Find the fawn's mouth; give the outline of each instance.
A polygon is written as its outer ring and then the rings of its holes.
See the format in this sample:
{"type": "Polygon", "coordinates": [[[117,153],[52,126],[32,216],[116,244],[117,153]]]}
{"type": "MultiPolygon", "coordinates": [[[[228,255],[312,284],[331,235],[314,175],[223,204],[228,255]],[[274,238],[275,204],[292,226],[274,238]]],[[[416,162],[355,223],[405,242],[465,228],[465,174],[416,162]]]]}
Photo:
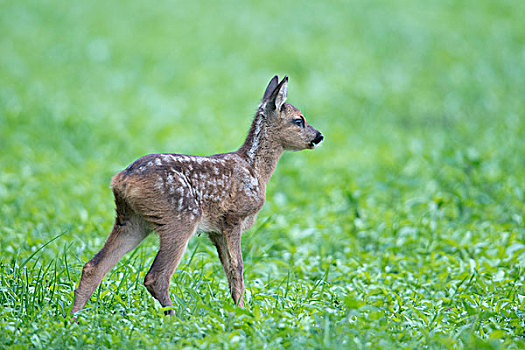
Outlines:
{"type": "Polygon", "coordinates": [[[309,145],[310,149],[313,149],[317,147],[324,138],[322,134],[319,133],[315,138],[315,139],[311,141],[309,145]]]}

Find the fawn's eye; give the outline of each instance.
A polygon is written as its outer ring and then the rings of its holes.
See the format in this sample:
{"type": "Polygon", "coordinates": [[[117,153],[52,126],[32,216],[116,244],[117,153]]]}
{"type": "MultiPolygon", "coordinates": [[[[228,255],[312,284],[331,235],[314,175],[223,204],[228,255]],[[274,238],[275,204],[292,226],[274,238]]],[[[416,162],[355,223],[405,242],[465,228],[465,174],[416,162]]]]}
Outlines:
{"type": "Polygon", "coordinates": [[[302,128],[304,127],[304,120],[302,119],[295,119],[294,118],[293,123],[296,125],[302,128]]]}

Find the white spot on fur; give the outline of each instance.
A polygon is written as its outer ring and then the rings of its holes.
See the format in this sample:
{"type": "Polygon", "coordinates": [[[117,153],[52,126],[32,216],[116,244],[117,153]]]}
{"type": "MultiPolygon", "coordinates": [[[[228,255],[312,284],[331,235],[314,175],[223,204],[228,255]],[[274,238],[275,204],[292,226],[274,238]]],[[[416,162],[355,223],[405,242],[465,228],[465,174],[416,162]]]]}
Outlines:
{"type": "Polygon", "coordinates": [[[156,158],[155,160],[155,164],[160,166],[161,164],[162,166],[162,163],[160,159],[161,158],[156,158]]]}
{"type": "Polygon", "coordinates": [[[180,197],[178,203],[178,209],[180,212],[183,208],[183,197],[180,197]]]}
{"type": "Polygon", "coordinates": [[[259,183],[256,177],[250,177],[250,183],[252,186],[254,188],[258,190],[259,183]]]}
{"type": "Polygon", "coordinates": [[[189,196],[192,196],[194,199],[197,195],[196,192],[194,188],[190,186],[189,189],[189,196]]]}
{"type": "Polygon", "coordinates": [[[244,193],[249,196],[253,198],[256,198],[259,190],[259,184],[257,178],[252,176],[247,176],[242,179],[242,185],[244,193]]]}
{"type": "Polygon", "coordinates": [[[163,189],[164,185],[164,180],[160,175],[159,177],[158,175],[157,180],[155,184],[155,187],[158,189],[163,189]]]}
{"type": "Polygon", "coordinates": [[[255,154],[256,151],[259,146],[261,128],[262,120],[262,116],[260,115],[259,114],[255,122],[255,128],[252,141],[251,147],[249,151],[248,150],[248,155],[249,159],[253,161],[255,154]]]}
{"type": "Polygon", "coordinates": [[[209,158],[209,162],[210,161],[214,164],[224,164],[224,160],[219,158],[209,158]]]}

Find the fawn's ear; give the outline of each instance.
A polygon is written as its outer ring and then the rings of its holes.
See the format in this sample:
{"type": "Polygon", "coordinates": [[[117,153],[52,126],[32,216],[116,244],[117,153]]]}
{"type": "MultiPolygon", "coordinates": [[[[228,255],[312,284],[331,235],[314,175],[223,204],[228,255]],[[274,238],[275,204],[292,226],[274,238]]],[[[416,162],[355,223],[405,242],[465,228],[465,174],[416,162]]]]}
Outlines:
{"type": "Polygon", "coordinates": [[[264,93],[262,100],[263,101],[269,98],[270,96],[277,86],[279,81],[278,82],[278,77],[276,74],[271,80],[268,85],[264,93]]]}
{"type": "Polygon", "coordinates": [[[285,102],[287,97],[287,87],[288,77],[286,76],[277,84],[278,79],[276,75],[270,82],[266,90],[262,101],[261,106],[264,112],[272,112],[276,110],[279,111],[281,107],[285,102]]]}
{"type": "Polygon", "coordinates": [[[288,78],[286,75],[281,82],[279,84],[275,90],[274,93],[276,93],[275,101],[275,105],[277,110],[280,110],[281,107],[285,102],[287,98],[287,88],[288,78]]]}

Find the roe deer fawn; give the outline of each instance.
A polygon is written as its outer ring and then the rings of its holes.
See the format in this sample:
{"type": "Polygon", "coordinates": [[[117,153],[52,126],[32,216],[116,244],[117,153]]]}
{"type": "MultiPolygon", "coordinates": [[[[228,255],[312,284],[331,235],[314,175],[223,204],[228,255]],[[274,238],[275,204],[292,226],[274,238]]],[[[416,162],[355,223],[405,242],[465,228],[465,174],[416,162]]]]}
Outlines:
{"type": "MultiPolygon", "coordinates": [[[[75,313],[82,309],[106,273],[128,252],[134,248],[152,231],[156,231],[160,238],[160,248],[149,271],[145,277],[144,284],[153,297],[164,307],[172,306],[169,291],[170,279],[184,252],[191,236],[196,232],[207,233],[215,246],[227,277],[234,304],[244,308],[243,262],[241,252],[241,233],[253,225],[257,213],[264,204],[267,184],[284,150],[314,149],[323,139],[322,134],[307,123],[299,110],[286,102],[288,77],[280,81],[274,75],[265,91],[244,144],[235,152],[213,155],[208,157],[173,154],[153,154],[144,156],[113,177],[112,185],[116,206],[116,218],[114,226],[104,246],[83,268],[81,279],[75,295],[71,313],[75,313]]],[[[173,314],[175,310],[171,309],[165,314],[173,314]]]]}

